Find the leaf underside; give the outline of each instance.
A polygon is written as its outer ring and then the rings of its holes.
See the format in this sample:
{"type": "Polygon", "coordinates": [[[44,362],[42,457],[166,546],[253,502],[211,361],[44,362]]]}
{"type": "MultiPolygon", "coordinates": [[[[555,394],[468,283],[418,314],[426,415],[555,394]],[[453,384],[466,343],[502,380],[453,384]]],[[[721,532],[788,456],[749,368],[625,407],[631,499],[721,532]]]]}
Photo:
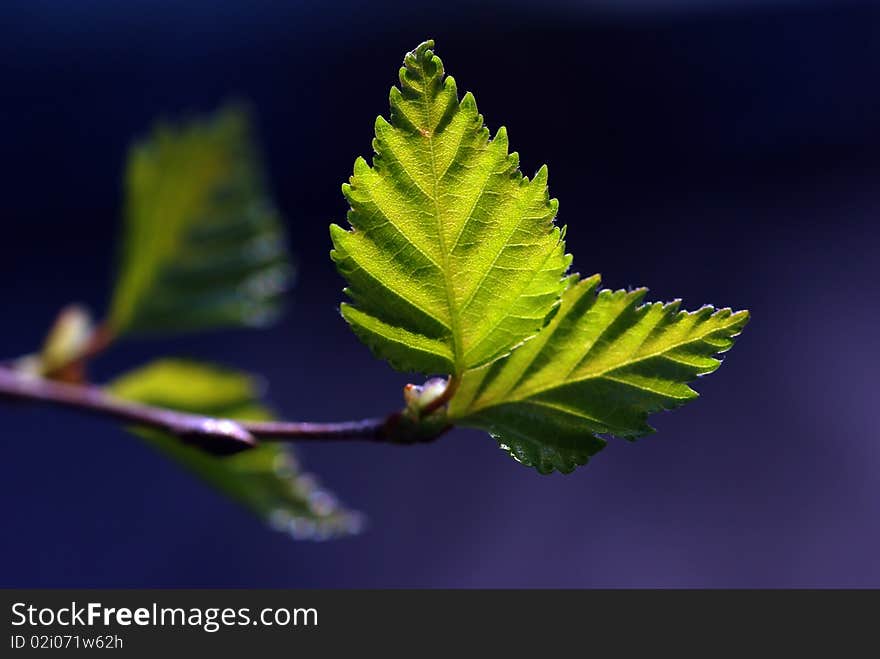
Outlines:
{"type": "Polygon", "coordinates": [[[679,311],[679,302],[641,304],[647,289],[628,291],[598,290],[598,275],[580,281],[573,275],[557,314],[535,338],[491,366],[468,372],[450,405],[449,418],[453,423],[485,429],[517,460],[546,474],[556,470],[566,473],[585,463],[606,444],[599,434],[634,439],[654,431],[646,422],[649,413],[676,408],[698,396],[687,383],[718,368],[721,362],[714,355],[728,350],[748,319],[748,312],[704,307],[692,313],[679,311]]]}
{"type": "Polygon", "coordinates": [[[400,88],[391,88],[391,120],[376,119],[373,165],[359,157],[352,177],[342,190],[351,207],[347,217],[351,231],[332,224],[333,260],[349,285],[346,291],[352,303],[342,303],[342,315],[376,354],[400,370],[454,374],[492,362],[535,334],[544,324],[565,286],[563,275],[572,260],[564,252],[564,231],[554,225],[558,204],[548,196],[546,167],[542,167],[530,181],[518,169],[518,154],[508,152],[507,130],[500,128],[492,140],[470,92],[459,101],[455,80],[445,76],[441,60],[432,53],[433,42],[427,41],[407,55],[399,76],[400,88]]]}
{"type": "MultiPolygon", "coordinates": [[[[302,473],[293,454],[280,444],[264,443],[253,449],[231,456],[217,457],[183,444],[171,435],[150,429],[132,428],[133,432],[164,454],[174,459],[224,493],[243,504],[276,528],[288,533],[296,539],[323,539],[356,533],[362,525],[360,515],[347,510],[338,503],[334,496],[319,486],[312,475],[302,473]]],[[[270,412],[258,403],[259,386],[251,377],[240,373],[193,362],[177,360],[160,360],[125,375],[113,382],[109,388],[115,395],[141,403],[205,415],[242,420],[261,420],[271,418],[270,412]]]]}
{"type": "Polygon", "coordinates": [[[280,219],[266,193],[256,151],[251,141],[248,117],[241,109],[229,108],[204,119],[181,125],[159,125],[148,140],[134,146],[129,155],[126,178],[126,204],[119,276],[109,315],[109,324],[117,333],[190,331],[235,326],[259,326],[273,320],[279,310],[279,298],[288,286],[292,274],[280,219]]]}

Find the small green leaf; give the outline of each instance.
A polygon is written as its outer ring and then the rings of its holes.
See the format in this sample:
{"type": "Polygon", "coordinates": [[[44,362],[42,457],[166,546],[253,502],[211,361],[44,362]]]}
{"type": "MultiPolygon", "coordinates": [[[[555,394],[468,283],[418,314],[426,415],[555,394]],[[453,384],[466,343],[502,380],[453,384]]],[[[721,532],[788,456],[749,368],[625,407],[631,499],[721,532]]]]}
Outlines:
{"type": "MultiPolygon", "coordinates": [[[[278,443],[265,443],[253,449],[227,457],[217,457],[183,444],[173,436],[153,430],[137,428],[132,430],[161,452],[175,459],[216,487],[249,508],[276,528],[298,539],[323,539],[357,532],[361,525],[360,516],[344,509],[329,492],[318,486],[313,476],[301,473],[293,454],[278,443]]],[[[257,402],[260,388],[253,378],[239,373],[192,362],[176,360],[160,360],[123,376],[110,385],[110,390],[120,397],[155,406],[237,420],[261,420],[271,418],[270,412],[257,402]]]]}
{"type": "Polygon", "coordinates": [[[241,109],[226,109],[211,117],[181,125],[159,125],[148,140],[134,146],[130,152],[126,178],[126,209],[120,273],[109,315],[109,324],[116,333],[188,331],[229,326],[263,325],[277,316],[280,295],[287,287],[291,273],[281,222],[265,190],[256,151],[252,144],[247,116],[241,109]]]}
{"type": "Polygon", "coordinates": [[[443,62],[432,52],[433,42],[427,41],[406,56],[399,77],[401,85],[390,92],[391,121],[379,117],[375,124],[374,157],[371,167],[362,157],[356,161],[350,182],[342,190],[351,207],[348,217],[350,232],[332,224],[333,260],[350,285],[346,291],[354,304],[342,304],[342,315],[374,352],[400,370],[461,375],[465,370],[492,362],[535,334],[543,326],[565,286],[562,276],[572,260],[564,251],[564,231],[554,225],[558,204],[548,196],[546,167],[541,167],[531,181],[520,174],[518,154],[508,152],[507,132],[502,127],[492,140],[470,92],[459,101],[455,80],[444,76],[443,62]]]}
{"type": "Polygon", "coordinates": [[[547,474],[555,469],[567,474],[605,446],[599,433],[634,439],[653,431],[646,421],[650,413],[680,406],[698,395],[687,383],[718,368],[721,362],[713,356],[729,349],[747,321],[749,312],[705,307],[691,313],[678,311],[680,302],[641,304],[647,289],[631,291],[598,290],[599,276],[579,281],[573,276],[557,313],[539,335],[494,365],[467,373],[449,408],[449,422],[486,429],[517,460],[547,474]]]}

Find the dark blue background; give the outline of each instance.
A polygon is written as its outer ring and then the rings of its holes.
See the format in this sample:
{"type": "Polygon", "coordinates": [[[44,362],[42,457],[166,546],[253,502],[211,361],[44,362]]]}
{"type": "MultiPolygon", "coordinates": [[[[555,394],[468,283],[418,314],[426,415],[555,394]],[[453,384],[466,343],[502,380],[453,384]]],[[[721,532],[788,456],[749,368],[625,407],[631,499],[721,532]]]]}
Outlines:
{"type": "Polygon", "coordinates": [[[295,544],[106,422],[43,408],[0,406],[1,586],[880,586],[880,448],[877,417],[880,156],[880,11],[875,4],[768,2],[611,3],[588,10],[583,2],[410,4],[404,8],[384,2],[146,2],[5,0],[0,11],[1,350],[11,356],[32,350],[61,305],[76,299],[103,310],[112,276],[125,148],[158,116],[213,109],[227,98],[248,98],[256,111],[276,198],[286,214],[301,273],[285,321],[273,330],[134,344],[106,355],[94,367],[99,380],[161,353],[198,356],[266,374],[272,401],[289,418],[336,420],[383,413],[399,406],[405,377],[373,359],[336,313],[343,283],[329,262],[327,224],[345,217],[340,187],[358,154],[369,155],[374,117],[387,111],[387,95],[404,52],[430,35],[462,90],[473,90],[491,129],[504,122],[528,174],[547,161],[578,272],[602,272],[607,286],[650,285],[653,297],[752,309],[753,320],[721,371],[699,383],[702,399],[675,413],[654,418],[660,433],[634,445],[618,441],[575,475],[543,477],[516,464],[479,432],[456,431],[435,444],[407,449],[353,444],[301,447],[300,456],[335,492],[370,515],[369,532],[352,540],[295,544]]]}

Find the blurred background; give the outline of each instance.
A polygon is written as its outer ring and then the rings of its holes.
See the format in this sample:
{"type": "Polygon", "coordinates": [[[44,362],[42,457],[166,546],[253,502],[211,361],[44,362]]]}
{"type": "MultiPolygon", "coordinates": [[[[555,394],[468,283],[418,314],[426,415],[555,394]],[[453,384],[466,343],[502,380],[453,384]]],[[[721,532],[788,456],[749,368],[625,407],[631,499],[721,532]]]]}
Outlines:
{"type": "Polygon", "coordinates": [[[272,404],[290,419],[339,420],[385,413],[402,405],[401,387],[411,379],[375,360],[337,314],[343,283],[329,260],[328,223],[343,220],[346,206],[339,190],[357,155],[369,156],[374,116],[387,113],[387,94],[405,52],[429,36],[462,90],[472,90],[492,131],[503,123],[528,175],[546,161],[579,273],[602,272],[606,287],[649,285],[652,298],[751,309],[753,319],[719,373],[698,382],[702,398],[677,412],[653,417],[659,432],[634,445],[618,441],[572,475],[544,477],[515,463],[481,432],[457,430],[434,444],[409,448],[348,444],[300,447],[300,460],[346,502],[368,514],[370,524],[360,537],[324,543],[293,542],[110,423],[52,409],[1,404],[3,540],[0,544],[0,586],[124,587],[221,586],[276,587],[709,587],[880,586],[880,447],[877,412],[880,231],[880,7],[872,3],[721,0],[485,2],[358,2],[6,0],[0,8],[0,172],[3,184],[2,357],[30,352],[65,302],[80,301],[102,312],[112,283],[126,148],[157,119],[213,110],[229,99],[248,99],[254,111],[275,199],[285,215],[299,274],[282,323],[267,331],[223,332],[168,341],[133,342],[99,359],[92,373],[101,381],[159,354],[195,356],[266,375],[272,404]]]}

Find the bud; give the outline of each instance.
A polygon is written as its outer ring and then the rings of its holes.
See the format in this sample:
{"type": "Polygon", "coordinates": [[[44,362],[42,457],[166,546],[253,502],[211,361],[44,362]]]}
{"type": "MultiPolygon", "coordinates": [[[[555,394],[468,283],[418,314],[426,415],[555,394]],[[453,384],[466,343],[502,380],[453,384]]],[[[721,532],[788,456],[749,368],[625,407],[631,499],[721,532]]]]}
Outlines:
{"type": "Polygon", "coordinates": [[[422,385],[407,384],[404,388],[404,398],[407,406],[407,410],[414,414],[415,418],[419,418],[423,410],[435,401],[442,396],[447,386],[447,380],[443,378],[431,378],[422,385]]]}
{"type": "Polygon", "coordinates": [[[69,305],[62,310],[45,340],[40,356],[44,373],[49,373],[79,358],[87,349],[94,331],[94,325],[88,310],[79,305],[69,305]]]}

